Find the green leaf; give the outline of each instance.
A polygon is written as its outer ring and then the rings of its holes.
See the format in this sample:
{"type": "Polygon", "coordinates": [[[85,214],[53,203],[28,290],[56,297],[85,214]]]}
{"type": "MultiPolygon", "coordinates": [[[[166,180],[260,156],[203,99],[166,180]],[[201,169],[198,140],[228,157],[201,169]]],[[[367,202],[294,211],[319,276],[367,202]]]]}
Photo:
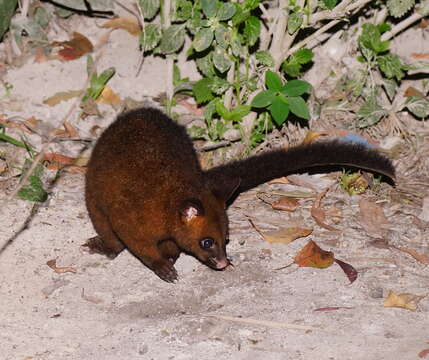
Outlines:
{"type": "Polygon", "coordinates": [[[288,33],[291,35],[295,33],[301,26],[303,22],[303,13],[301,12],[292,12],[289,17],[287,27],[288,33]]]}
{"type": "Polygon", "coordinates": [[[253,99],[251,103],[251,106],[257,108],[262,108],[266,107],[271,104],[276,96],[275,92],[271,90],[266,90],[257,94],[253,99]]]}
{"type": "Polygon", "coordinates": [[[15,11],[17,4],[17,0],[0,0],[0,10],[1,8],[0,15],[0,41],[2,38],[4,33],[8,30],[10,23],[12,17],[15,11]]]}
{"type": "Polygon", "coordinates": [[[202,9],[204,13],[207,18],[211,18],[215,16],[217,12],[217,10],[219,6],[219,2],[216,0],[201,0],[201,3],[202,9]]]}
{"type": "Polygon", "coordinates": [[[287,100],[280,96],[276,96],[273,100],[271,104],[268,108],[275,122],[278,126],[282,125],[287,118],[289,114],[289,106],[287,100]]]}
{"type": "Polygon", "coordinates": [[[115,73],[115,68],[111,67],[102,72],[100,75],[94,74],[92,76],[90,80],[90,88],[88,88],[87,93],[92,99],[96,100],[101,94],[103,90],[107,83],[115,73]]]}
{"type": "Polygon", "coordinates": [[[392,16],[396,18],[399,18],[403,16],[415,5],[415,1],[413,0],[387,0],[386,4],[389,11],[392,16]]]}
{"type": "Polygon", "coordinates": [[[408,64],[403,64],[403,69],[409,71],[410,71],[429,70],[429,62],[423,61],[418,61],[408,64]]]}
{"type": "Polygon", "coordinates": [[[283,85],[283,82],[281,78],[277,74],[270,70],[267,70],[265,74],[265,84],[268,89],[273,91],[278,92],[282,89],[283,85]]]}
{"type": "Polygon", "coordinates": [[[383,79],[383,86],[390,101],[394,101],[393,100],[396,94],[398,87],[398,86],[395,80],[391,79],[383,79]]]}
{"type": "Polygon", "coordinates": [[[226,21],[232,18],[236,11],[236,8],[233,3],[227,2],[223,3],[222,3],[217,12],[217,18],[221,21],[226,21]]]}
{"type": "Polygon", "coordinates": [[[262,65],[270,67],[274,66],[274,60],[269,52],[265,50],[259,50],[255,53],[255,57],[258,62],[262,65]]]}
{"type": "Polygon", "coordinates": [[[358,118],[358,128],[365,128],[376,124],[388,113],[378,104],[375,91],[373,93],[369,95],[365,102],[357,112],[358,118]]]}
{"type": "Polygon", "coordinates": [[[253,46],[259,38],[260,34],[261,27],[261,23],[259,18],[255,16],[251,16],[245,21],[244,32],[246,39],[246,41],[249,46],[253,46]]]}
{"type": "Polygon", "coordinates": [[[192,89],[195,100],[198,105],[209,101],[213,99],[215,97],[214,96],[211,90],[212,80],[208,78],[203,78],[194,84],[192,89]]]}
{"type": "MultiPolygon", "coordinates": [[[[390,41],[381,41],[381,35],[380,31],[378,27],[372,24],[363,24],[362,29],[362,33],[358,39],[360,46],[372,51],[377,55],[382,53],[388,50],[390,46],[390,41]]],[[[363,52],[363,54],[368,60],[368,54],[363,52]]]]}
{"type": "Polygon", "coordinates": [[[239,25],[249,18],[251,15],[249,10],[244,10],[242,6],[240,4],[236,3],[234,3],[236,10],[235,14],[232,19],[232,22],[233,26],[237,27],[239,25]]]}
{"type": "Polygon", "coordinates": [[[291,62],[295,62],[299,64],[305,64],[311,61],[312,61],[314,54],[311,50],[304,48],[302,49],[300,49],[293,53],[288,60],[291,62]]]}
{"type": "Polygon", "coordinates": [[[406,102],[406,106],[410,112],[419,118],[428,118],[429,116],[429,102],[427,99],[413,96],[413,97],[408,98],[406,102]]]}
{"type": "Polygon", "coordinates": [[[327,9],[331,10],[336,6],[337,2],[337,0],[323,0],[323,3],[327,9]]]}
{"type": "Polygon", "coordinates": [[[243,5],[245,9],[249,10],[253,10],[257,8],[261,2],[261,0],[245,0],[243,5]]]}
{"type": "Polygon", "coordinates": [[[138,2],[137,3],[142,13],[144,18],[149,20],[153,18],[157,13],[160,7],[160,0],[138,0],[138,2]]]}
{"type": "Polygon", "coordinates": [[[153,50],[159,43],[162,37],[161,30],[160,26],[156,24],[147,24],[144,28],[140,35],[139,39],[140,45],[143,51],[144,52],[153,50]]]}
{"type": "Polygon", "coordinates": [[[309,120],[310,118],[309,110],[307,105],[302,97],[296,96],[298,97],[290,97],[288,98],[289,102],[290,111],[297,116],[304,119],[309,120]]]}
{"type": "Polygon", "coordinates": [[[205,139],[205,137],[207,130],[204,128],[194,125],[188,129],[187,130],[187,131],[189,135],[192,139],[205,139]]]}
{"type": "Polygon", "coordinates": [[[201,52],[207,49],[211,44],[213,40],[214,36],[212,29],[208,28],[201,28],[196,34],[193,41],[193,45],[194,49],[198,52],[201,52]]]}
{"type": "Polygon", "coordinates": [[[0,133],[0,141],[3,141],[11,144],[25,149],[30,149],[28,150],[32,151],[32,147],[31,146],[13,138],[3,133],[0,133]]]}
{"type": "MultiPolygon", "coordinates": [[[[28,179],[28,184],[22,187],[18,192],[18,196],[22,199],[35,202],[43,202],[47,200],[48,195],[46,191],[44,190],[43,185],[41,178],[44,169],[42,164],[38,163],[33,172],[28,179]]],[[[30,160],[26,160],[24,167],[30,168],[31,164],[30,160]]],[[[25,176],[28,170],[22,173],[21,179],[25,176]]]]}
{"type": "Polygon", "coordinates": [[[217,43],[225,49],[227,49],[230,44],[231,40],[230,39],[230,32],[226,26],[222,24],[220,24],[216,27],[215,32],[215,36],[217,43]]]}
{"type": "Polygon", "coordinates": [[[213,63],[216,69],[217,69],[222,73],[226,72],[230,67],[231,66],[231,62],[227,54],[223,48],[222,47],[218,47],[214,50],[213,57],[213,63]]]}
{"type": "Polygon", "coordinates": [[[183,46],[185,39],[185,28],[181,25],[173,24],[163,32],[161,41],[160,46],[160,50],[162,54],[170,54],[175,52],[179,50],[183,46]]]}
{"type": "Polygon", "coordinates": [[[196,59],[196,64],[199,70],[202,72],[204,76],[208,77],[212,77],[215,75],[215,71],[214,66],[212,60],[212,54],[208,53],[206,56],[199,58],[196,59]]]}
{"type": "Polygon", "coordinates": [[[193,10],[193,5],[191,1],[185,0],[178,0],[176,4],[176,13],[177,19],[186,20],[187,20],[191,19],[193,10]]]}
{"type": "Polygon", "coordinates": [[[285,73],[291,77],[297,77],[301,74],[301,70],[302,66],[300,64],[296,63],[288,63],[286,60],[282,65],[282,69],[285,73]]]}
{"type": "Polygon", "coordinates": [[[403,71],[402,72],[403,65],[399,57],[396,55],[387,54],[387,55],[377,57],[377,62],[381,70],[385,75],[389,79],[396,78],[399,82],[405,75],[403,71]]]}
{"type": "Polygon", "coordinates": [[[244,116],[248,115],[249,114],[251,110],[251,106],[247,105],[239,105],[230,112],[229,120],[236,122],[240,122],[244,116]]]}
{"type": "Polygon", "coordinates": [[[217,77],[213,77],[212,80],[212,84],[211,82],[210,88],[213,93],[217,95],[221,95],[227,90],[231,87],[231,83],[230,85],[229,82],[221,78],[217,77]]]}
{"type": "Polygon", "coordinates": [[[291,80],[284,85],[281,90],[280,90],[282,94],[293,97],[299,96],[304,94],[305,93],[310,93],[311,87],[311,86],[308,82],[300,80],[291,80]]]}

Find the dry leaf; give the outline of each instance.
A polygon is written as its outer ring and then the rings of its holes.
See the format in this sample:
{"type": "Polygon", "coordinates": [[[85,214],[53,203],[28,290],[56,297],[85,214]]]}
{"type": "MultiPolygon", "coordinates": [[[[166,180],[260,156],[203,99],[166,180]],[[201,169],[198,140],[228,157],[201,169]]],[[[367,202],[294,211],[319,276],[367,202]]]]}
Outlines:
{"type": "Polygon", "coordinates": [[[296,185],[302,187],[308,188],[316,192],[321,191],[329,187],[335,183],[334,179],[329,178],[318,175],[301,174],[299,175],[289,175],[287,178],[291,184],[296,185]]]}
{"type": "Polygon", "coordinates": [[[311,143],[323,134],[319,132],[314,132],[316,131],[309,130],[306,135],[303,141],[302,140],[302,144],[306,145],[311,143]]]}
{"type": "Polygon", "coordinates": [[[268,242],[273,243],[289,243],[299,238],[305,237],[311,234],[313,230],[299,227],[291,227],[287,228],[283,228],[278,230],[265,232],[260,232],[261,236],[268,242]]]}
{"type": "Polygon", "coordinates": [[[427,356],[425,355],[429,355],[429,349],[425,349],[418,353],[419,358],[423,358],[427,356]]]}
{"type": "Polygon", "coordinates": [[[360,213],[361,215],[360,222],[362,227],[370,234],[376,235],[382,237],[390,224],[388,220],[384,214],[383,209],[378,205],[362,198],[359,202],[360,213]]]}
{"type": "Polygon", "coordinates": [[[300,204],[300,203],[297,199],[293,199],[288,197],[282,197],[276,201],[274,201],[271,205],[274,210],[279,210],[292,212],[296,210],[300,204]]]}
{"type": "Polygon", "coordinates": [[[100,103],[111,105],[120,103],[121,101],[120,97],[109,87],[105,86],[102,91],[102,92],[96,101],[100,103]]]}
{"type": "Polygon", "coordinates": [[[62,101],[66,101],[80,96],[83,92],[80,90],[74,90],[70,91],[64,92],[59,92],[48,98],[43,101],[43,103],[48,105],[52,107],[58,104],[62,101]]]}
{"type": "Polygon", "coordinates": [[[79,135],[75,128],[68,122],[66,121],[64,121],[63,125],[66,131],[66,134],[71,138],[79,138],[79,135]]]}
{"type": "Polygon", "coordinates": [[[406,97],[416,97],[423,98],[425,97],[423,93],[415,88],[413,87],[409,87],[405,90],[404,95],[406,97]]]}
{"type": "Polygon", "coordinates": [[[287,177],[279,177],[281,178],[277,178],[272,180],[267,183],[269,184],[288,184],[290,183],[287,177]]]}
{"type": "Polygon", "coordinates": [[[57,273],[60,274],[69,272],[74,273],[78,272],[77,271],[75,267],[68,266],[66,267],[57,267],[56,263],[56,259],[51,259],[53,260],[49,260],[46,264],[57,273]]]}
{"type": "Polygon", "coordinates": [[[411,57],[418,60],[424,60],[429,59],[429,53],[413,53],[412,52],[411,57]]]}
{"type": "Polygon", "coordinates": [[[73,36],[71,40],[67,41],[57,42],[52,43],[53,46],[59,46],[63,48],[59,51],[58,55],[61,60],[67,61],[77,59],[85,54],[93,51],[93,46],[89,39],[83,35],[77,32],[73,32],[73,36]]]}
{"type": "Polygon", "coordinates": [[[51,170],[57,170],[67,166],[81,167],[86,166],[89,159],[87,158],[76,158],[70,157],[57,153],[47,153],[42,156],[42,161],[48,161],[49,163],[46,167],[51,170]]]}
{"type": "Polygon", "coordinates": [[[420,253],[413,249],[405,248],[407,247],[403,247],[389,246],[391,247],[403,252],[404,252],[410,255],[415,259],[423,264],[428,265],[429,265],[429,256],[420,253]]]}
{"type": "Polygon", "coordinates": [[[45,49],[41,46],[40,46],[35,49],[35,57],[34,59],[35,63],[43,63],[47,61],[48,59],[48,58],[45,53],[45,49]]]}
{"type": "Polygon", "coordinates": [[[132,35],[137,36],[141,33],[141,28],[136,18],[132,17],[118,17],[116,18],[108,21],[104,23],[101,27],[105,28],[120,29],[126,30],[128,32],[132,35]]]}
{"type": "Polygon", "coordinates": [[[352,283],[357,279],[358,273],[356,269],[351,265],[340,260],[336,259],[333,260],[339,265],[346,275],[351,283],[352,283]]]}
{"type": "Polygon", "coordinates": [[[340,230],[330,225],[325,223],[326,219],[326,214],[325,210],[321,207],[321,201],[326,194],[329,189],[326,189],[325,191],[317,195],[317,197],[311,209],[311,214],[312,216],[315,220],[318,225],[322,227],[331,231],[340,231],[340,230]]]}
{"type": "Polygon", "coordinates": [[[333,307],[324,307],[315,309],[312,311],[329,311],[345,309],[354,309],[351,307],[335,306],[333,307]]]}
{"type": "Polygon", "coordinates": [[[357,172],[355,173],[346,173],[341,176],[341,187],[348,192],[349,195],[363,194],[369,186],[370,185],[368,180],[365,175],[360,173],[361,172],[357,172]]]}
{"type": "Polygon", "coordinates": [[[301,250],[296,256],[294,260],[294,263],[302,267],[306,267],[325,268],[331,266],[334,260],[334,256],[333,252],[322,250],[314,241],[310,240],[307,245],[303,248],[301,250]]]}
{"type": "Polygon", "coordinates": [[[412,310],[413,311],[417,309],[418,303],[426,296],[420,296],[408,293],[404,293],[398,294],[390,290],[388,295],[384,302],[384,307],[395,307],[404,308],[408,310],[412,310]]]}

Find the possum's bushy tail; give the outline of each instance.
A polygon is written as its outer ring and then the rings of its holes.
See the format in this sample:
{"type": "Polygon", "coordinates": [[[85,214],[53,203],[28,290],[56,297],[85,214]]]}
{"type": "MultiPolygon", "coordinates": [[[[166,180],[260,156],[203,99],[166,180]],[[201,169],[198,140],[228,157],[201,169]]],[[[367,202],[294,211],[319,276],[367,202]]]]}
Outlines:
{"type": "Polygon", "coordinates": [[[239,177],[241,180],[238,190],[239,192],[247,190],[270,180],[302,170],[318,167],[337,166],[343,166],[363,169],[382,174],[394,180],[395,178],[395,170],[391,161],[377,150],[356,143],[333,140],[335,141],[318,142],[307,145],[302,145],[286,149],[280,149],[253,156],[246,159],[231,162],[211,169],[207,171],[207,175],[214,180],[218,177],[239,177]]]}

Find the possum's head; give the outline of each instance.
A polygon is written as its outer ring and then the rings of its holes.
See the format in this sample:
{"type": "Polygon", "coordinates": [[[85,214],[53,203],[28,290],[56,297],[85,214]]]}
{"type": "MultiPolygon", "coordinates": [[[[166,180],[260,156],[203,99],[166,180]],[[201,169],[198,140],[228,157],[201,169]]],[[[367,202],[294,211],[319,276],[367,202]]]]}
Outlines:
{"type": "Polygon", "coordinates": [[[228,221],[226,211],[226,202],[238,186],[240,181],[239,179],[231,179],[228,187],[222,187],[222,192],[209,185],[209,189],[199,194],[198,200],[193,198],[184,200],[180,205],[179,209],[179,213],[181,225],[176,241],[181,250],[195,257],[203,263],[216,270],[224,270],[230,263],[226,254],[226,246],[228,235],[228,221]]]}

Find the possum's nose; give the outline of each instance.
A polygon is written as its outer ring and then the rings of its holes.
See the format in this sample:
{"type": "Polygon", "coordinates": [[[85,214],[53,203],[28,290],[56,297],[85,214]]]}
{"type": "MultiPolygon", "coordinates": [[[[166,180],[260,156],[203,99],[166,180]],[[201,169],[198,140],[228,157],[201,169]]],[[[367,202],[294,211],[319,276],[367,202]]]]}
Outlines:
{"type": "Polygon", "coordinates": [[[225,257],[224,257],[220,259],[216,258],[212,259],[214,260],[216,269],[220,270],[224,269],[230,264],[229,260],[225,257]]]}

